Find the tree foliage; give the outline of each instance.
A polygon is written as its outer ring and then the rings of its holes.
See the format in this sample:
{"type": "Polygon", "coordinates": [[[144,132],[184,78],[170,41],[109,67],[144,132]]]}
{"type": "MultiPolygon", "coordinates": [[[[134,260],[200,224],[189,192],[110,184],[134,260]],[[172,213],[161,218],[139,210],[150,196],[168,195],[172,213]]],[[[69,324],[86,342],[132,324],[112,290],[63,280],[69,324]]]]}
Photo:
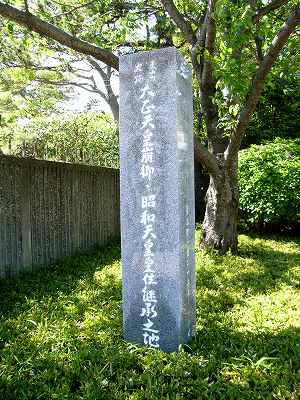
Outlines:
{"type": "MultiPolygon", "coordinates": [[[[13,47],[19,47],[15,53],[21,61],[31,67],[30,55],[38,52],[61,55],[60,59],[61,65],[55,75],[42,77],[43,81],[66,82],[70,77],[62,76],[67,70],[67,64],[72,65],[68,57],[64,60],[67,47],[69,57],[75,54],[74,49],[93,56],[93,47],[87,46],[91,43],[105,53],[98,54],[101,60],[117,69],[117,54],[129,51],[142,50],[174,45],[193,63],[206,63],[213,70],[214,101],[218,110],[218,120],[217,125],[223,135],[229,136],[238,124],[238,116],[242,110],[251,86],[251,78],[254,72],[261,63],[274,37],[280,28],[284,20],[291,12],[298,1],[283,1],[275,0],[266,5],[262,1],[246,0],[220,0],[210,5],[213,10],[215,36],[213,48],[209,49],[206,44],[202,43],[206,22],[205,17],[208,12],[209,2],[199,2],[194,0],[176,1],[159,1],[151,0],[146,3],[142,1],[135,2],[100,0],[90,2],[69,0],[68,2],[59,2],[48,0],[28,2],[27,18],[14,15],[14,10],[7,14],[8,20],[2,20],[2,34],[18,40],[13,47]],[[53,29],[55,26],[73,38],[72,43],[61,35],[56,35],[53,29]],[[48,38],[37,35],[35,31],[41,32],[41,28],[35,18],[46,23],[43,34],[48,38]],[[32,28],[29,30],[20,30],[19,23],[32,28]],[[87,48],[83,48],[76,40],[83,40],[87,48]],[[146,36],[136,33],[146,29],[146,36]]],[[[269,82],[283,69],[295,65],[296,49],[296,37],[291,37],[282,57],[279,57],[275,73],[267,78],[269,82]]],[[[200,103],[199,79],[195,76],[195,106],[196,111],[195,126],[200,137],[205,137],[207,132],[203,107],[200,103]]],[[[6,3],[24,8],[23,2],[10,0],[6,3]]],[[[86,88],[91,90],[92,86],[86,88]]]]}
{"type": "Polygon", "coordinates": [[[1,108],[2,124],[12,123],[19,117],[31,117],[40,113],[45,113],[53,111],[59,112],[61,100],[68,100],[76,94],[78,96],[76,89],[79,88],[93,94],[93,98],[87,107],[96,107],[97,97],[102,103],[103,99],[110,107],[115,119],[118,120],[118,102],[112,87],[111,78],[116,75],[112,69],[85,56],[71,51],[67,47],[59,46],[54,42],[49,43],[45,38],[24,29],[8,20],[0,20],[0,44],[1,48],[0,59],[0,94],[3,99],[1,108]],[[6,109],[8,98],[14,113],[6,109]]]}
{"type": "Polygon", "coordinates": [[[32,35],[27,31],[25,31],[9,21],[0,21],[0,44],[1,48],[0,61],[0,112],[1,118],[0,125],[3,126],[13,123],[20,118],[30,118],[42,113],[45,115],[57,109],[56,104],[63,99],[65,94],[59,87],[40,83],[44,78],[49,79],[58,79],[59,73],[52,67],[48,65],[42,67],[42,61],[49,57],[52,53],[49,48],[42,48],[41,44],[46,39],[40,39],[36,41],[32,41],[32,35]]]}
{"type": "Polygon", "coordinates": [[[47,117],[37,117],[33,119],[27,124],[23,126],[16,126],[13,132],[10,127],[1,130],[0,139],[0,147],[4,151],[16,156],[31,157],[56,161],[64,161],[74,163],[82,163],[107,167],[118,168],[119,164],[118,143],[118,136],[116,123],[108,115],[89,112],[76,116],[61,114],[59,119],[54,115],[47,117]]]}
{"type": "Polygon", "coordinates": [[[296,74],[292,74],[285,76],[282,74],[266,84],[265,89],[261,97],[255,112],[247,130],[243,143],[243,147],[247,147],[251,144],[260,144],[264,142],[273,140],[277,137],[286,138],[297,138],[300,134],[300,122],[299,118],[300,108],[300,76],[296,74]]]}
{"type": "Polygon", "coordinates": [[[261,229],[268,227],[273,227],[281,229],[289,227],[295,227],[300,224],[300,139],[293,140],[281,139],[278,138],[272,143],[261,145],[252,145],[250,148],[240,151],[239,174],[240,196],[240,206],[244,220],[248,227],[261,229]]]}
{"type": "Polygon", "coordinates": [[[36,34],[47,38],[48,46],[56,46],[57,50],[64,47],[104,63],[109,67],[118,70],[119,60],[118,56],[127,52],[175,45],[192,65],[197,93],[197,126],[199,130],[204,124],[207,137],[207,146],[195,141],[195,156],[205,167],[210,175],[210,184],[207,194],[207,206],[203,229],[203,242],[224,252],[237,247],[237,236],[236,225],[238,204],[237,175],[237,157],[247,128],[263,91],[264,85],[273,79],[271,69],[278,75],[278,70],[284,70],[296,56],[297,27],[300,23],[300,8],[297,0],[273,0],[266,2],[259,0],[205,0],[201,2],[194,0],[155,0],[130,2],[125,0],[97,0],[89,2],[41,0],[20,4],[18,0],[8,0],[7,4],[0,2],[0,15],[9,21],[11,31],[16,24],[26,28],[34,38],[36,34]],[[137,34],[138,30],[146,28],[146,37],[141,40],[137,34]],[[287,60],[286,54],[291,55],[291,60],[287,60]]]}

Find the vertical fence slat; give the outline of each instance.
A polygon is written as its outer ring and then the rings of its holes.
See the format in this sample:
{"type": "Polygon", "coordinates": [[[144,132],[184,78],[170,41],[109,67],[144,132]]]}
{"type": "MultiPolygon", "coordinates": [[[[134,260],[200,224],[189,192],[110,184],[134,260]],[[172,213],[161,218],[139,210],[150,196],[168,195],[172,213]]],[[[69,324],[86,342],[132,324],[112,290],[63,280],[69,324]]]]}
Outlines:
{"type": "Polygon", "coordinates": [[[79,250],[86,250],[105,243],[111,237],[119,234],[119,172],[113,169],[75,165],[37,160],[21,159],[10,156],[0,156],[0,278],[8,277],[35,265],[44,266],[63,256],[70,255],[79,250]]]}
{"type": "Polygon", "coordinates": [[[80,209],[79,186],[79,179],[80,177],[78,173],[77,175],[75,170],[73,170],[72,173],[72,213],[73,217],[72,218],[72,222],[73,252],[79,250],[80,246],[80,209]]]}
{"type": "Polygon", "coordinates": [[[27,268],[32,266],[32,257],[31,234],[31,170],[30,165],[26,165],[26,166],[23,170],[23,178],[22,203],[21,207],[22,211],[22,240],[23,266],[27,268]]]}

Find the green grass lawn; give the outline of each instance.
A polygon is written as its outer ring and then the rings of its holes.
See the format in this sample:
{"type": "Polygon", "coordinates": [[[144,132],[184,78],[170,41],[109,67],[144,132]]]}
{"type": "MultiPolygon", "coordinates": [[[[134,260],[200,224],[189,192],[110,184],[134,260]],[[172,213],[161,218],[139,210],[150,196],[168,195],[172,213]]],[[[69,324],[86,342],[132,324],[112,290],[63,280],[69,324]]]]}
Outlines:
{"type": "Polygon", "coordinates": [[[300,240],[260,238],[240,235],[240,252],[238,256],[229,255],[222,257],[212,254],[197,252],[197,317],[196,336],[188,346],[183,346],[178,353],[166,354],[157,350],[142,348],[125,342],[122,338],[122,309],[120,271],[120,249],[116,247],[102,249],[91,255],[72,257],[43,271],[25,275],[17,279],[0,281],[0,400],[87,399],[91,400],[128,399],[134,400],[169,399],[179,400],[204,399],[299,399],[300,374],[300,240]]]}

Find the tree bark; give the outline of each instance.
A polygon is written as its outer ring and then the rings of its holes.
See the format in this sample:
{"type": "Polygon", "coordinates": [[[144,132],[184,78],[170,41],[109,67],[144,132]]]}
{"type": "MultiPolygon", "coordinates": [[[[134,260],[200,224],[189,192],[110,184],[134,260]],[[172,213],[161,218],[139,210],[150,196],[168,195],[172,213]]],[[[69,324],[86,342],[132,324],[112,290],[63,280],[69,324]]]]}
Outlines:
{"type": "MultiPolygon", "coordinates": [[[[97,71],[101,78],[105,86],[106,92],[106,94],[102,93],[99,89],[98,92],[107,103],[109,106],[113,115],[114,119],[118,124],[119,122],[119,104],[118,99],[113,90],[111,83],[112,69],[108,65],[105,69],[105,67],[101,67],[101,65],[91,57],[88,57],[88,61],[92,66],[97,71]]],[[[95,84],[96,86],[96,82],[94,82],[95,84]]]]}
{"type": "Polygon", "coordinates": [[[117,97],[114,93],[111,93],[109,99],[108,98],[108,103],[110,107],[114,119],[118,124],[119,122],[119,105],[117,97]]]}
{"type": "Polygon", "coordinates": [[[238,243],[237,234],[237,227],[239,200],[237,172],[237,160],[233,163],[231,169],[225,167],[224,158],[219,164],[220,173],[216,176],[210,175],[210,182],[206,197],[206,209],[203,227],[203,233],[200,245],[218,250],[220,254],[224,254],[229,250],[236,252],[238,243]]]}

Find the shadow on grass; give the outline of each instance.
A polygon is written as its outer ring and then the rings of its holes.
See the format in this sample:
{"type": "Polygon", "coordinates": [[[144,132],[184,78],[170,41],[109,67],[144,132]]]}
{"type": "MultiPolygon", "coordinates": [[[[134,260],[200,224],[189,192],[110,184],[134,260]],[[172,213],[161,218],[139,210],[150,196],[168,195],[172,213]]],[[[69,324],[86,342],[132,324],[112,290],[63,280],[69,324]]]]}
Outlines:
{"type": "Polygon", "coordinates": [[[276,233],[264,234],[265,233],[260,234],[253,232],[246,232],[244,233],[240,232],[240,233],[245,235],[253,240],[257,239],[259,240],[263,240],[267,242],[270,241],[275,241],[279,243],[287,244],[295,246],[299,246],[300,244],[300,235],[296,236],[295,234],[288,236],[290,235],[285,235],[280,233],[276,233]]]}
{"type": "Polygon", "coordinates": [[[15,277],[7,279],[0,279],[0,315],[5,315],[5,312],[20,311],[20,307],[24,302],[24,298],[29,299],[38,300],[47,296],[55,296],[58,292],[67,295],[72,292],[80,280],[85,280],[92,279],[96,271],[101,270],[104,266],[109,265],[116,261],[120,260],[120,248],[115,246],[106,246],[94,250],[88,253],[84,253],[64,258],[49,266],[38,268],[32,272],[25,272],[15,277]]]}
{"type": "MultiPolygon", "coordinates": [[[[121,282],[115,272],[119,267],[120,250],[116,248],[107,248],[90,255],[73,257],[48,269],[13,280],[0,282],[0,398],[7,400],[48,400],[52,399],[85,400],[135,400],[258,399],[296,399],[297,373],[300,357],[299,328],[289,327],[276,332],[238,332],[226,316],[235,304],[242,301],[224,289],[212,294],[205,289],[217,288],[218,283],[215,279],[216,271],[208,275],[198,274],[198,312],[205,321],[205,326],[198,329],[192,342],[177,354],[166,354],[126,343],[122,340],[122,321],[121,282]]],[[[245,280],[241,287],[248,287],[249,283],[245,280]]],[[[236,280],[232,287],[241,288],[236,280]]],[[[266,254],[262,248],[261,257],[266,254]]],[[[244,255],[250,257],[250,251],[244,255]]]]}
{"type": "Polygon", "coordinates": [[[269,332],[236,332],[233,327],[223,325],[219,319],[208,322],[206,327],[196,332],[196,336],[190,346],[192,352],[207,359],[208,384],[211,389],[207,398],[218,399],[224,398],[229,399],[271,399],[275,398],[284,399],[296,399],[297,395],[300,363],[300,328],[292,327],[273,333],[269,332]]]}
{"type": "MultiPolygon", "coordinates": [[[[229,272],[231,268],[232,273],[227,277],[223,275],[224,270],[223,266],[224,258],[215,254],[210,254],[210,258],[214,261],[215,269],[210,269],[202,268],[197,277],[197,286],[206,286],[212,289],[218,290],[219,281],[218,277],[218,273],[222,274],[222,283],[233,289],[242,289],[247,293],[248,291],[255,295],[261,293],[263,294],[271,290],[275,290],[279,285],[284,284],[288,285],[293,288],[300,288],[300,280],[295,268],[299,268],[300,264],[300,251],[295,249],[289,251],[279,250],[275,250],[269,245],[266,239],[263,244],[252,242],[247,244],[243,243],[240,246],[238,255],[231,267],[227,267],[229,272]],[[246,262],[248,263],[248,268],[246,262]]],[[[289,241],[288,243],[293,245],[296,249],[298,242],[296,239],[294,242],[289,241]]],[[[286,243],[283,238],[280,242],[286,243]]],[[[230,258],[226,264],[230,264],[230,258]]]]}
{"type": "MultiPolygon", "coordinates": [[[[240,273],[235,282],[238,286],[246,287],[251,287],[252,291],[259,293],[267,291],[269,289],[275,289],[278,284],[284,283],[291,287],[300,288],[300,281],[295,272],[291,271],[293,269],[300,266],[300,251],[290,250],[291,251],[275,250],[268,245],[268,239],[265,239],[263,243],[258,244],[254,241],[241,248],[239,254],[243,258],[249,258],[255,261],[261,267],[261,271],[240,273]]],[[[284,238],[277,238],[278,243],[289,243],[290,245],[297,246],[300,242],[295,239],[292,241],[288,241],[284,238]]],[[[259,238],[253,235],[253,239],[259,238]]]]}

